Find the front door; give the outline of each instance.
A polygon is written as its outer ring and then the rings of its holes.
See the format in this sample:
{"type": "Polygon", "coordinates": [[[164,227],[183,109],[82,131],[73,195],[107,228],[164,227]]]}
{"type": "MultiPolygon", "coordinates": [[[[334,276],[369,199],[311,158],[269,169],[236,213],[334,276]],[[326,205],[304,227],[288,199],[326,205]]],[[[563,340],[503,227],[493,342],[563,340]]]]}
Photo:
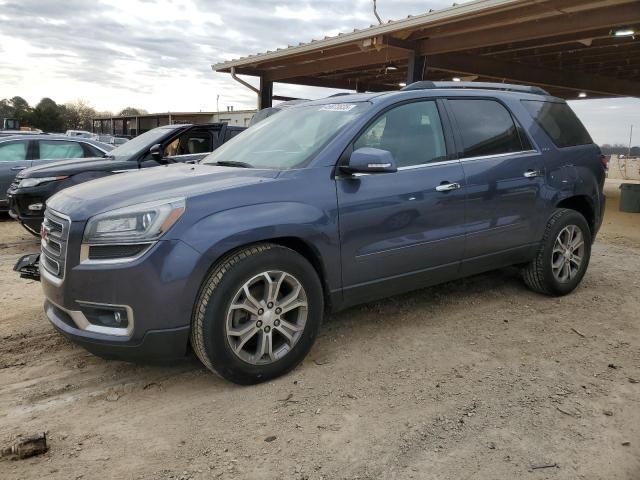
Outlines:
{"type": "Polygon", "coordinates": [[[460,163],[448,156],[447,144],[437,102],[421,100],[396,106],[381,114],[355,141],[352,148],[372,147],[390,151],[399,165],[396,173],[374,174],[338,177],[337,184],[340,232],[342,248],[342,270],[345,304],[352,304],[450,279],[457,275],[464,239],[464,176],[460,163]]]}
{"type": "Polygon", "coordinates": [[[544,166],[541,154],[534,149],[527,135],[505,106],[494,99],[462,98],[448,100],[447,104],[453,114],[454,130],[458,136],[459,152],[466,179],[466,234],[463,273],[467,274],[518,262],[518,255],[526,255],[527,246],[536,243],[537,219],[542,209],[541,191],[544,183],[544,166]]]}
{"type": "Polygon", "coordinates": [[[0,206],[6,207],[6,193],[9,187],[18,173],[32,164],[28,154],[29,140],[19,140],[7,141],[0,143],[0,206]]]}

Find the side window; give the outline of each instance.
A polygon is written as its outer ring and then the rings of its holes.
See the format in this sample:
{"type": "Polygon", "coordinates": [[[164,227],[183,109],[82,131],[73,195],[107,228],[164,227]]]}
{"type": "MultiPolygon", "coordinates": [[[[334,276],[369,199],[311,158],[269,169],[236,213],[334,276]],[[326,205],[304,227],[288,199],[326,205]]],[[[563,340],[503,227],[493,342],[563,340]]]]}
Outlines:
{"type": "Polygon", "coordinates": [[[560,103],[537,101],[522,101],[524,106],[536,121],[549,136],[557,147],[566,147],[593,143],[587,131],[578,118],[568,105],[564,103],[560,103]]]}
{"type": "Polygon", "coordinates": [[[92,145],[88,144],[83,144],[84,153],[83,156],[86,157],[101,157],[105,154],[104,153],[92,145]]]}
{"type": "Polygon", "coordinates": [[[84,157],[84,151],[81,145],[77,142],[73,142],[53,140],[39,140],[39,159],[56,159],[79,158],[84,157]]]}
{"type": "Polygon", "coordinates": [[[208,132],[204,131],[191,130],[184,134],[167,145],[165,149],[165,155],[167,156],[195,154],[212,152],[212,143],[210,134],[208,132]]]}
{"type": "Polygon", "coordinates": [[[481,99],[450,99],[449,103],[455,116],[457,125],[459,129],[463,144],[463,158],[482,156],[487,156],[527,150],[531,148],[527,139],[524,135],[527,145],[523,145],[518,130],[511,115],[505,107],[496,101],[481,99]]]}
{"type": "Polygon", "coordinates": [[[26,160],[27,156],[27,142],[12,142],[0,144],[0,161],[19,161],[26,160]]]}
{"type": "Polygon", "coordinates": [[[432,101],[423,101],[405,104],[394,108],[381,115],[354,143],[354,150],[363,147],[368,147],[386,150],[392,153],[399,167],[418,165],[446,159],[446,148],[442,126],[436,103],[432,101]]]}

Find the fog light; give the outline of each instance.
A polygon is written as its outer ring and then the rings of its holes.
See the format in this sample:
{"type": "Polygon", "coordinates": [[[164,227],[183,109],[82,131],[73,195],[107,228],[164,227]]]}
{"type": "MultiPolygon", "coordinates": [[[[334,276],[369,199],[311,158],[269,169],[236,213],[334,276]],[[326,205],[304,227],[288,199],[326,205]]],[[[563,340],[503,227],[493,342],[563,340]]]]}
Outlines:
{"type": "Polygon", "coordinates": [[[41,203],[36,203],[28,206],[28,209],[32,211],[39,211],[43,209],[43,204],[41,203]]]}
{"type": "Polygon", "coordinates": [[[120,328],[124,329],[128,327],[129,321],[127,311],[124,307],[99,306],[83,304],[81,306],[81,310],[90,324],[98,326],[113,328],[120,328]]]}

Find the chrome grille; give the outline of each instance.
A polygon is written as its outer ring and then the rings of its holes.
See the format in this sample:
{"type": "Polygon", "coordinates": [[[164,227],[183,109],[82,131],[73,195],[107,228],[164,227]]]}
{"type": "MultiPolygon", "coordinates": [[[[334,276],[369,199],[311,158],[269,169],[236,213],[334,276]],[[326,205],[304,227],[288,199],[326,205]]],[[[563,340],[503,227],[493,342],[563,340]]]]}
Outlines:
{"type": "Polygon", "coordinates": [[[70,224],[69,220],[54,211],[45,210],[44,219],[41,229],[41,245],[42,251],[40,260],[43,267],[51,274],[60,279],[64,278],[68,239],[70,224]]]}

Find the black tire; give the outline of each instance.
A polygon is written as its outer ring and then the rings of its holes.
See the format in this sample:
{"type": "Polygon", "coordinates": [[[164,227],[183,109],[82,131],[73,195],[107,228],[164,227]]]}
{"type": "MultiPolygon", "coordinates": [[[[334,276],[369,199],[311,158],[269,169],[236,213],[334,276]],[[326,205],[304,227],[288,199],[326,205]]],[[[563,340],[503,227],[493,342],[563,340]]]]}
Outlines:
{"type": "Polygon", "coordinates": [[[287,373],[300,363],[312,347],[323,319],[324,305],[322,285],[314,268],[305,258],[293,250],[279,245],[264,243],[253,245],[234,251],[223,258],[214,266],[201,287],[192,319],[191,342],[194,353],[207,368],[234,383],[246,385],[260,383],[287,373]],[[294,275],[304,289],[308,301],[307,319],[298,341],[285,356],[268,364],[258,365],[245,362],[235,354],[230,345],[225,330],[226,314],[234,295],[248,280],[262,272],[276,269],[294,275]]]}
{"type": "Polygon", "coordinates": [[[588,223],[579,212],[568,209],[557,209],[548,221],[545,232],[538,251],[534,259],[522,269],[524,283],[533,291],[552,296],[561,296],[570,293],[578,286],[585,274],[590,260],[592,237],[588,223]],[[552,261],[553,249],[557,238],[561,231],[570,226],[575,226],[581,231],[584,241],[584,251],[581,264],[577,272],[571,279],[561,283],[555,276],[552,269],[552,261]]]}

